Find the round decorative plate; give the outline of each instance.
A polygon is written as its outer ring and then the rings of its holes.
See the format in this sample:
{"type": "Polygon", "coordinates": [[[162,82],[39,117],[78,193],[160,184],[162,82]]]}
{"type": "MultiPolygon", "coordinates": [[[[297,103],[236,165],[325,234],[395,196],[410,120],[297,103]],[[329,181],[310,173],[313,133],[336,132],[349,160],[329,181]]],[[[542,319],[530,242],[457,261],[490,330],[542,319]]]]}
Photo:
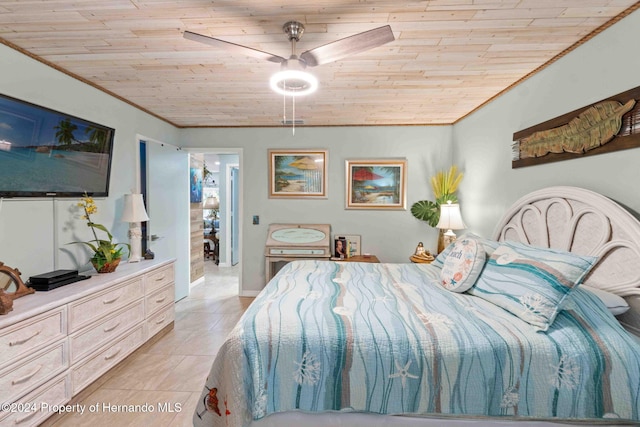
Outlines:
{"type": "Polygon", "coordinates": [[[318,242],[326,238],[326,234],[323,232],[315,229],[301,228],[286,228],[277,230],[272,233],[271,238],[276,241],[284,243],[294,243],[301,244],[318,242]]]}

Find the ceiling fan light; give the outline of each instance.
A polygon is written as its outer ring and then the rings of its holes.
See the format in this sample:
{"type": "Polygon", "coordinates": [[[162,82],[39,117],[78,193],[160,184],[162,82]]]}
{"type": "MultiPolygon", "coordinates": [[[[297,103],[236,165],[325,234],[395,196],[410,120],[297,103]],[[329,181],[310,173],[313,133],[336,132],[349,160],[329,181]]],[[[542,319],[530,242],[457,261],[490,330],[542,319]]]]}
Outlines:
{"type": "Polygon", "coordinates": [[[290,96],[299,96],[311,94],[317,90],[318,86],[318,81],[316,77],[305,71],[288,69],[286,70],[282,70],[276,73],[271,77],[270,82],[271,89],[280,94],[290,96]]]}

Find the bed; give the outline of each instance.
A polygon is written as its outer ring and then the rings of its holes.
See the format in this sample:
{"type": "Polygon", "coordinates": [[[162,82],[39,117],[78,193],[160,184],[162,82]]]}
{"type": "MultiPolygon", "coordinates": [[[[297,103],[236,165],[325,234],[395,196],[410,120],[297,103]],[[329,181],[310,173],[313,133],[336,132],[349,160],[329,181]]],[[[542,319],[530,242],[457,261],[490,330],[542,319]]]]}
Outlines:
{"type": "Polygon", "coordinates": [[[471,235],[460,238],[430,265],[351,263],[308,260],[289,263],[273,278],[244,314],[223,345],[214,362],[193,418],[195,426],[403,426],[511,425],[514,421],[531,426],[582,424],[635,425],[640,424],[640,341],[627,331],[640,331],[635,307],[616,318],[598,290],[621,300],[640,295],[640,223],[619,205],[599,194],[573,187],[553,187],[531,193],[516,202],[500,221],[491,240],[471,235]],[[453,265],[473,272],[469,289],[462,289],[459,271],[449,277],[446,273],[453,265]],[[471,251],[463,254],[464,263],[453,264],[460,248],[471,251]]]}

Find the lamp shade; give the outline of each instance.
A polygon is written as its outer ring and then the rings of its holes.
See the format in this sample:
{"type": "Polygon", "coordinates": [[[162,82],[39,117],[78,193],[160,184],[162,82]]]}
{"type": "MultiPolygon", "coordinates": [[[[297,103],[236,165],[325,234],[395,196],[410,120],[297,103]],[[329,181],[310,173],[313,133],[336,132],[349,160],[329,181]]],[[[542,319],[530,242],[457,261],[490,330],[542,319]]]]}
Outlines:
{"type": "Polygon", "coordinates": [[[205,199],[205,202],[203,208],[206,209],[218,209],[219,207],[219,201],[217,197],[213,196],[210,196],[205,199]]]}
{"type": "Polygon", "coordinates": [[[460,208],[459,204],[449,202],[446,204],[442,204],[440,207],[440,218],[436,228],[449,230],[462,229],[466,228],[461,216],[460,208]]]}
{"type": "Polygon", "coordinates": [[[124,207],[121,219],[122,222],[127,222],[131,223],[147,221],[150,220],[146,212],[143,201],[142,194],[125,194],[124,199],[124,207]]]}

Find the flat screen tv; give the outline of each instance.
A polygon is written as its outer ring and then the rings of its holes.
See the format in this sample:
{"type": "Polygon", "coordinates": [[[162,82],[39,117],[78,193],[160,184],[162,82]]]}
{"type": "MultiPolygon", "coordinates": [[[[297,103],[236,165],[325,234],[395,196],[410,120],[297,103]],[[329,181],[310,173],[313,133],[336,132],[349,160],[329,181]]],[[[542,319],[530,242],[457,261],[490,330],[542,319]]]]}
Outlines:
{"type": "Polygon", "coordinates": [[[81,197],[84,193],[96,197],[104,197],[108,196],[114,134],[114,129],[0,94],[0,197],[81,197]]]}

